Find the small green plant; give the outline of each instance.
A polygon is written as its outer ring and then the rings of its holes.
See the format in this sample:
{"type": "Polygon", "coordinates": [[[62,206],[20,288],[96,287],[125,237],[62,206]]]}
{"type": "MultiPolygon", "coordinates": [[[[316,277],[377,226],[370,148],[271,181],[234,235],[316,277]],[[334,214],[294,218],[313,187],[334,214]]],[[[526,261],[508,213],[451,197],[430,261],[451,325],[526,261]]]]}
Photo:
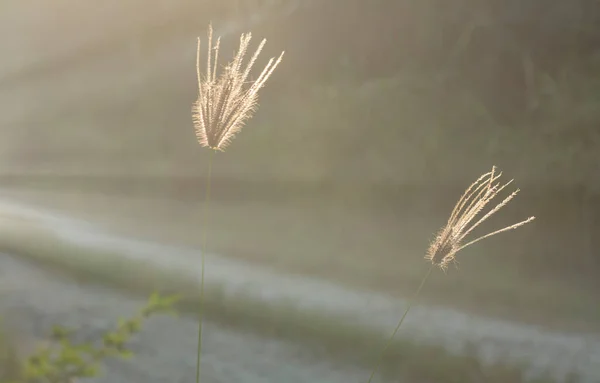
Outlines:
{"type": "Polygon", "coordinates": [[[99,345],[92,342],[76,342],[72,340],[73,329],[68,329],[61,326],[55,326],[52,331],[48,345],[42,345],[32,354],[23,361],[19,361],[13,348],[7,346],[3,352],[3,367],[10,367],[9,371],[3,371],[4,376],[0,375],[1,383],[67,383],[79,378],[90,378],[98,375],[101,364],[105,359],[114,357],[123,358],[128,358],[132,356],[132,352],[128,349],[127,344],[132,337],[139,332],[145,319],[156,314],[174,313],[173,306],[180,298],[176,296],[162,296],[156,293],[151,295],[147,304],[136,314],[128,319],[121,319],[115,329],[105,333],[99,345]]]}

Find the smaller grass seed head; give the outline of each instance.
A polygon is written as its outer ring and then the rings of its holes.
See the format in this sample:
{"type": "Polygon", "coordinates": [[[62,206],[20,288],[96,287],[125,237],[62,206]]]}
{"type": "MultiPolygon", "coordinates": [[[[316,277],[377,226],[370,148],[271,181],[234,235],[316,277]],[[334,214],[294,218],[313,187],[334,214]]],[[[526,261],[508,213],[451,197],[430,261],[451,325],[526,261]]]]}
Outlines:
{"type": "Polygon", "coordinates": [[[496,168],[492,167],[491,171],[478,178],[463,194],[455,206],[445,227],[442,228],[430,246],[424,258],[446,271],[448,264],[456,262],[456,254],[461,250],[481,240],[503,232],[514,229],[534,220],[535,216],[525,220],[487,234],[470,241],[465,244],[464,240],[473,230],[503,207],[518,193],[520,189],[516,190],[481,217],[477,219],[487,204],[491,201],[507,186],[512,183],[513,179],[502,185],[495,183],[503,173],[496,173],[496,168]]]}

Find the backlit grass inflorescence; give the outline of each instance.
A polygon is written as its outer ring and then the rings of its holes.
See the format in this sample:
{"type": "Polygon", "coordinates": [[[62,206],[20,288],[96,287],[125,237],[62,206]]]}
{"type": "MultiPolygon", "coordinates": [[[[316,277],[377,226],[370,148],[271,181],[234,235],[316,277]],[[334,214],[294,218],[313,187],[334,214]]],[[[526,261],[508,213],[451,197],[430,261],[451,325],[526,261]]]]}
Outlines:
{"type": "Polygon", "coordinates": [[[506,231],[517,228],[535,219],[535,217],[530,217],[525,220],[479,237],[463,244],[464,239],[478,226],[507,204],[520,190],[516,190],[479,219],[475,220],[487,204],[491,201],[507,186],[514,180],[509,181],[503,185],[493,183],[499,179],[502,173],[496,173],[496,168],[492,167],[491,171],[478,178],[463,194],[455,206],[445,227],[442,228],[428,249],[425,258],[441,268],[445,270],[450,263],[454,262],[457,252],[481,240],[506,231]]]}
{"type": "Polygon", "coordinates": [[[212,27],[209,27],[208,40],[207,66],[205,75],[201,76],[200,63],[200,38],[198,38],[197,61],[198,99],[193,103],[192,112],[196,135],[200,145],[222,151],[242,128],[245,121],[251,117],[257,105],[258,93],[280,62],[283,56],[283,51],[277,59],[271,58],[261,73],[255,81],[247,81],[249,74],[267,39],[262,41],[245,68],[242,68],[242,62],[247,51],[251,37],[250,33],[241,35],[239,49],[232,61],[224,67],[221,74],[217,77],[217,66],[220,43],[219,37],[213,47],[212,27]]]}

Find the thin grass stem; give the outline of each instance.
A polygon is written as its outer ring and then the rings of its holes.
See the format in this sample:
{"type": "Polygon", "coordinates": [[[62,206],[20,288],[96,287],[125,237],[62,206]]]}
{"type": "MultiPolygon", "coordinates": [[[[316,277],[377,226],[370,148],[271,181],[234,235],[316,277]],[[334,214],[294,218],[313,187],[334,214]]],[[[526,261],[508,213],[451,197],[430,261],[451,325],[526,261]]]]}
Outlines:
{"type": "Polygon", "coordinates": [[[208,162],[208,170],[206,184],[205,199],[203,217],[203,238],[201,252],[201,274],[200,293],[198,335],[197,355],[196,378],[196,383],[200,383],[201,350],[202,348],[202,322],[203,312],[204,290],[205,268],[205,258],[207,242],[208,220],[209,216],[210,196],[211,184],[212,162],[215,150],[210,150],[208,162]]]}
{"type": "Polygon", "coordinates": [[[397,325],[389,339],[386,345],[383,349],[377,364],[373,370],[367,382],[367,383],[371,383],[374,376],[380,367],[383,361],[384,356],[387,350],[391,345],[395,336],[399,330],[402,324],[411,308],[413,304],[417,299],[419,295],[429,276],[434,268],[433,264],[428,270],[411,300],[408,303],[408,305],[397,325]]]}

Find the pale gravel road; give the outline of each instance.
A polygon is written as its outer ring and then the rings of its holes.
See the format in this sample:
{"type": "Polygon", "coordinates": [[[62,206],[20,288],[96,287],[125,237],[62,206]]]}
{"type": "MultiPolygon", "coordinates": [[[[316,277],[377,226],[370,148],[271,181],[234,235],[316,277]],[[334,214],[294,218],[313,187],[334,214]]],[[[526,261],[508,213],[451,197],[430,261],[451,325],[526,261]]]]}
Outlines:
{"type": "MultiPolygon", "coordinates": [[[[103,288],[82,286],[57,279],[22,261],[5,254],[0,254],[0,314],[8,316],[8,322],[13,324],[19,333],[42,340],[53,325],[58,324],[74,328],[82,339],[97,339],[102,333],[116,324],[118,318],[132,314],[144,305],[144,301],[122,296],[118,292],[103,288]]],[[[266,338],[205,322],[204,327],[202,382],[211,383],[253,382],[276,383],[313,383],[326,382],[337,383],[360,382],[365,380],[369,372],[346,365],[336,364],[305,348],[279,340],[266,338]]],[[[130,361],[114,360],[108,363],[101,377],[86,381],[101,383],[189,383],[195,381],[196,344],[197,324],[193,318],[183,317],[162,316],[150,319],[130,345],[137,355],[130,361]]]]}
{"type": "MultiPolygon", "coordinates": [[[[443,308],[419,306],[414,308],[406,320],[401,333],[424,343],[429,342],[441,345],[459,354],[467,344],[476,345],[482,360],[492,362],[525,362],[530,366],[529,373],[533,376],[539,373],[550,373],[560,382],[569,371],[578,372],[584,378],[584,382],[600,383],[600,334],[582,333],[563,333],[509,321],[483,317],[443,308]]],[[[274,303],[282,300],[295,302],[302,307],[316,308],[325,312],[343,313],[358,319],[367,325],[389,330],[393,328],[406,302],[373,293],[351,291],[329,283],[309,278],[282,274],[215,255],[209,255],[207,259],[207,283],[215,282],[224,283],[231,292],[243,290],[259,299],[274,303]]],[[[66,240],[83,245],[118,250],[123,256],[150,261],[162,267],[182,273],[190,273],[195,277],[199,276],[200,265],[198,253],[188,249],[170,247],[113,236],[101,231],[88,223],[79,221],[47,211],[32,208],[5,200],[0,205],[0,210],[33,218],[42,223],[66,240]]]]}

